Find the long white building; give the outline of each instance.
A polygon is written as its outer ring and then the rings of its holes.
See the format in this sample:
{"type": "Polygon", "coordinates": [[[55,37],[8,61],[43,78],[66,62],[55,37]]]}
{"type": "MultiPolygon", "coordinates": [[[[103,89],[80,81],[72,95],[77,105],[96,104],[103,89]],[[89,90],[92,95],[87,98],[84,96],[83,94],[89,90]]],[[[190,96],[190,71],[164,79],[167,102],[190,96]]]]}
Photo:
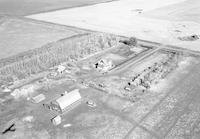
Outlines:
{"type": "Polygon", "coordinates": [[[82,100],[80,93],[79,94],[79,89],[76,89],[68,93],[66,93],[66,94],[51,102],[51,106],[53,110],[55,110],[61,113],[62,113],[72,108],[81,102],[81,98],[82,100]]]}

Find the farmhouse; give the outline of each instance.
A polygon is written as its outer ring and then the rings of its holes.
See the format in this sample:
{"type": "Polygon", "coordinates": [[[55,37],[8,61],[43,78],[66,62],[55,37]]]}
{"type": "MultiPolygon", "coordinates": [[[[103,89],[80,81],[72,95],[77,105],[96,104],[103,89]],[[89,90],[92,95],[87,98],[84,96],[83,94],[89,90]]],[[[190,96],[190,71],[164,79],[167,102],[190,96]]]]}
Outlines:
{"type": "Polygon", "coordinates": [[[76,89],[72,91],[63,95],[57,99],[51,102],[51,109],[54,110],[59,111],[57,112],[62,113],[73,108],[79,104],[80,104],[81,100],[81,96],[79,92],[79,89],[76,89]]]}
{"type": "Polygon", "coordinates": [[[112,61],[113,60],[107,59],[102,59],[96,63],[95,64],[95,68],[99,70],[99,71],[103,73],[108,71],[114,67],[115,66],[112,61]]]}

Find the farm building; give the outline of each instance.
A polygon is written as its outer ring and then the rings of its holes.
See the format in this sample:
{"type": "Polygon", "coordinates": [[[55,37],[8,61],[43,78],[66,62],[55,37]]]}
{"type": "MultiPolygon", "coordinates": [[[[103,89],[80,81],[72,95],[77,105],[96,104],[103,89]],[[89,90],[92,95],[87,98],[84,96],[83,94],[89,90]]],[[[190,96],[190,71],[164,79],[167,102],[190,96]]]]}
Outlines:
{"type": "Polygon", "coordinates": [[[31,98],[31,101],[34,103],[39,103],[44,100],[46,99],[44,94],[40,94],[36,96],[31,98]]]}
{"type": "Polygon", "coordinates": [[[96,63],[95,64],[95,68],[99,70],[99,71],[104,73],[105,72],[109,71],[111,69],[115,66],[112,61],[113,60],[107,59],[102,59],[96,63]]]}
{"type": "Polygon", "coordinates": [[[58,74],[59,73],[63,73],[65,71],[66,67],[62,65],[59,65],[57,69],[58,74]]]}
{"type": "Polygon", "coordinates": [[[81,100],[81,96],[79,92],[79,89],[76,89],[72,91],[63,95],[57,99],[51,102],[51,109],[54,110],[59,111],[57,112],[62,113],[72,108],[78,104],[80,104],[81,100]]]}
{"type": "Polygon", "coordinates": [[[62,122],[61,119],[62,121],[61,116],[57,115],[59,116],[55,116],[55,117],[51,119],[51,121],[53,124],[53,125],[57,126],[58,125],[62,122]]]}

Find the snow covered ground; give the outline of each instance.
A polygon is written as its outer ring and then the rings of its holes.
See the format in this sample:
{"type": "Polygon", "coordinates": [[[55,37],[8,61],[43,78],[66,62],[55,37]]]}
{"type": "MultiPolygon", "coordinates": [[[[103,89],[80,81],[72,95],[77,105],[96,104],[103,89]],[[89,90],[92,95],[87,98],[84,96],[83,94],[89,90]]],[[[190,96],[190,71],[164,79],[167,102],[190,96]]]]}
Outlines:
{"type": "MultiPolygon", "coordinates": [[[[192,21],[179,21],[171,19],[164,19],[159,18],[159,10],[156,11],[157,15],[156,18],[148,15],[147,13],[155,10],[164,8],[168,6],[174,5],[178,5],[184,3],[187,7],[187,1],[181,0],[145,0],[121,0],[108,3],[104,3],[100,4],[83,7],[79,7],[70,9],[56,11],[27,16],[29,18],[66,25],[78,27],[97,31],[106,32],[127,36],[135,36],[141,39],[143,39],[162,43],[163,44],[169,44],[200,51],[200,40],[189,42],[179,40],[177,37],[187,35],[200,34],[200,24],[196,22],[192,21]]],[[[178,8],[182,10],[182,8],[178,8]]]]}

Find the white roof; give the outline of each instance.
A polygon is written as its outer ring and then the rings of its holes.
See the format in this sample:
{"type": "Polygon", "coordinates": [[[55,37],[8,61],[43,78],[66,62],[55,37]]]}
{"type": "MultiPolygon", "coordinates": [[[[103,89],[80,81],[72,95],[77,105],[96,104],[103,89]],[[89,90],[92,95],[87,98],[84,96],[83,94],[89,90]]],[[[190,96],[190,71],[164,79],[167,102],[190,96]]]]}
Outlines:
{"type": "Polygon", "coordinates": [[[58,66],[58,71],[63,71],[67,68],[65,66],[61,65],[58,66]]]}
{"type": "Polygon", "coordinates": [[[44,100],[45,100],[45,95],[44,94],[40,94],[32,98],[32,100],[34,103],[38,103],[44,100]]]}
{"type": "Polygon", "coordinates": [[[72,91],[57,99],[56,101],[59,105],[61,109],[62,110],[69,106],[75,102],[81,99],[81,96],[79,92],[79,89],[76,89],[72,91]]]}

